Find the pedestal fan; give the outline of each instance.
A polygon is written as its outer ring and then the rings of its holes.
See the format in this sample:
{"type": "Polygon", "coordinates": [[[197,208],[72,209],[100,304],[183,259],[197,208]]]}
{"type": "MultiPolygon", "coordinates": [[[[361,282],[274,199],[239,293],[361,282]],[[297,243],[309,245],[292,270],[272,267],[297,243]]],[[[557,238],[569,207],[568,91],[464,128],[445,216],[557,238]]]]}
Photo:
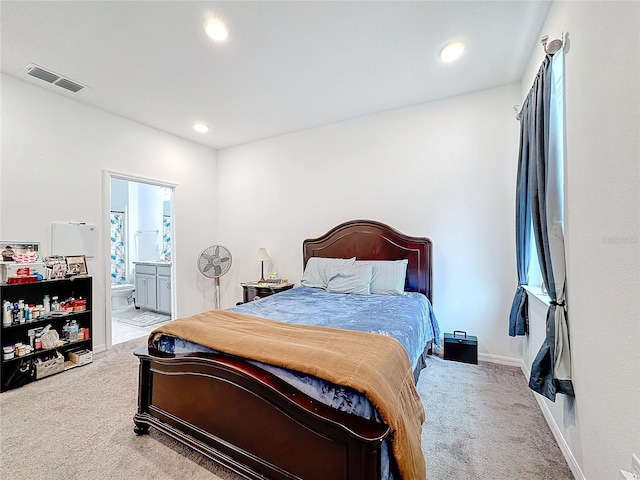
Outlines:
{"type": "Polygon", "coordinates": [[[197,260],[199,272],[206,277],[215,279],[215,308],[220,309],[220,277],[228,272],[232,263],[232,258],[231,254],[227,248],[221,245],[211,245],[202,250],[197,260]]]}

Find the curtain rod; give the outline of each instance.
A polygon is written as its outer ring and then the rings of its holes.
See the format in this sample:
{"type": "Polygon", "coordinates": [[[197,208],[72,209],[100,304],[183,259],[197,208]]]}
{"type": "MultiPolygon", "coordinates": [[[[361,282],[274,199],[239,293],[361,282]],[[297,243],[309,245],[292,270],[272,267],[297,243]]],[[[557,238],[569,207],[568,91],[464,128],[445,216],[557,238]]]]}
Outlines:
{"type": "MultiPolygon", "coordinates": [[[[565,39],[565,32],[562,32],[561,39],[555,39],[548,43],[548,34],[541,37],[540,41],[546,54],[553,55],[562,49],[564,45],[565,39]]],[[[519,111],[520,109],[520,105],[514,105],[513,109],[516,113],[516,120],[520,121],[520,115],[519,111]]]]}

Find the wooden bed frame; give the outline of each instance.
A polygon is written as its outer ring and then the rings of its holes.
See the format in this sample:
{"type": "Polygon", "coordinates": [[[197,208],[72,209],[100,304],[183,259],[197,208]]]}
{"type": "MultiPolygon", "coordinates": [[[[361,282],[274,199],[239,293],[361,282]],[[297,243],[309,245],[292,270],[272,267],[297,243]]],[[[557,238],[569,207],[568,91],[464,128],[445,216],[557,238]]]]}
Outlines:
{"type": "MultiPolygon", "coordinates": [[[[146,347],[134,351],[140,361],[139,374],[138,409],[134,417],[136,435],[146,434],[152,426],[248,479],[360,480],[381,478],[381,443],[392,433],[388,426],[345,413],[317,402],[275,376],[241,358],[220,354],[206,353],[171,355],[146,347]]],[[[303,244],[304,266],[311,256],[339,258],[355,257],[361,260],[389,260],[408,259],[406,290],[420,292],[432,299],[431,241],[426,238],[406,236],[379,222],[364,220],[356,220],[341,224],[321,237],[305,240],[303,244]]]]}

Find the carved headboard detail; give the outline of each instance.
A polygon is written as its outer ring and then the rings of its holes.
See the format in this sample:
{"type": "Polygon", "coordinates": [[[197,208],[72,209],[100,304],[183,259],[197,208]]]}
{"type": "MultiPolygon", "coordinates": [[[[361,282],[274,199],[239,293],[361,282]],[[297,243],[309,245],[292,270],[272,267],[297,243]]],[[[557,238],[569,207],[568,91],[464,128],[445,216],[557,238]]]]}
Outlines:
{"type": "Polygon", "coordinates": [[[317,238],[303,240],[303,268],[310,257],[347,258],[355,257],[359,260],[393,260],[408,259],[405,291],[423,292],[433,304],[432,273],[432,243],[428,238],[407,236],[380,222],[369,220],[354,220],[346,222],[335,227],[325,234],[317,238]]]}

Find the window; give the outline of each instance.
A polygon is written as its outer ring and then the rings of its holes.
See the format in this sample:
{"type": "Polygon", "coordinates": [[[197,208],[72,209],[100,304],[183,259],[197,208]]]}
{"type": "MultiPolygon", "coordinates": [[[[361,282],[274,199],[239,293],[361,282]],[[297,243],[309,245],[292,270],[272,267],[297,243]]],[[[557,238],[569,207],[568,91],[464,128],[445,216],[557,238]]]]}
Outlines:
{"type": "MultiPolygon", "coordinates": [[[[564,237],[564,169],[565,165],[564,116],[564,54],[562,50],[554,56],[552,61],[549,130],[549,168],[547,174],[548,195],[559,191],[559,207],[558,215],[549,219],[554,228],[558,229],[560,234],[564,237]]],[[[541,270],[538,258],[535,236],[531,228],[531,236],[529,244],[530,250],[530,258],[528,272],[528,285],[534,290],[541,288],[543,295],[547,295],[543,284],[541,270]]]]}

